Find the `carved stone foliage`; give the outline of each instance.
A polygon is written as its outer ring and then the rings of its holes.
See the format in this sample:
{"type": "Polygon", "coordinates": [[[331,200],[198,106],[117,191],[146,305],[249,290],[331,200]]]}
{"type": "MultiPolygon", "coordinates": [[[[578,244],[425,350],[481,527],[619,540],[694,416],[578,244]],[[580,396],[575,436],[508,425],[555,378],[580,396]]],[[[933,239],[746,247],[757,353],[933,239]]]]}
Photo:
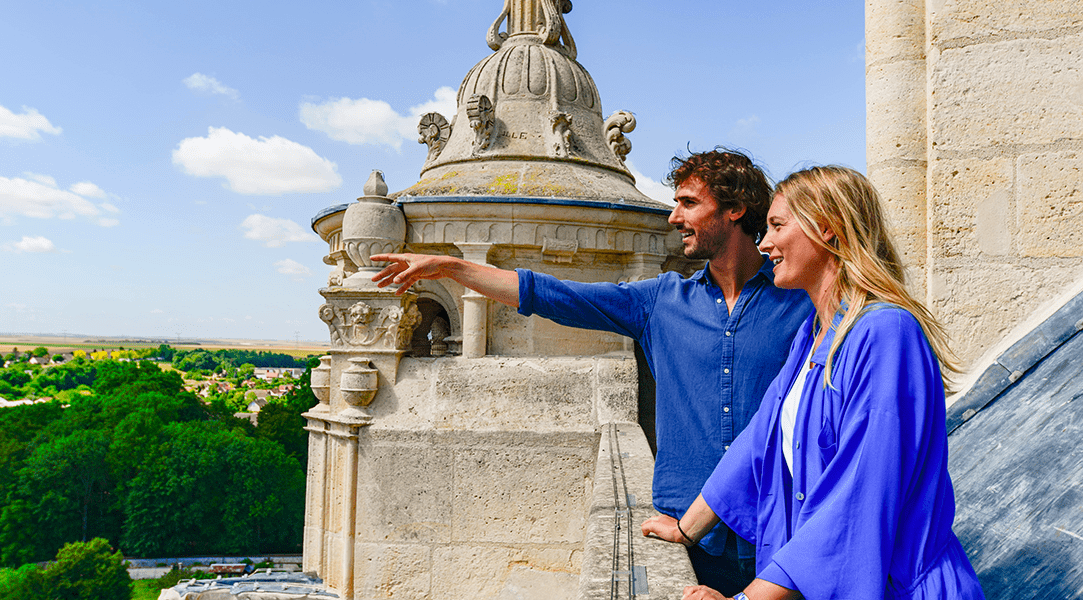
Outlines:
{"type": "Polygon", "coordinates": [[[391,350],[403,349],[408,346],[412,330],[421,321],[421,313],[412,299],[407,299],[403,305],[394,304],[377,308],[361,300],[346,308],[338,307],[330,303],[323,304],[319,310],[319,316],[328,326],[333,347],[367,348],[391,350]]]}
{"type": "Polygon", "coordinates": [[[557,48],[574,61],[577,55],[576,45],[563,16],[572,10],[572,0],[505,0],[503,10],[491,26],[486,36],[488,45],[494,50],[499,50],[511,35],[518,33],[537,33],[541,38],[543,43],[557,48]],[[537,8],[541,9],[541,22],[530,22],[529,16],[534,14],[537,8]],[[500,28],[506,19],[508,23],[508,32],[501,32],[500,28]]]}
{"type": "Polygon", "coordinates": [[[428,146],[428,154],[425,162],[431,162],[439,156],[451,135],[451,126],[442,114],[435,112],[431,112],[422,116],[418,125],[418,131],[419,135],[418,142],[428,146]]]}
{"type": "Polygon", "coordinates": [[[486,95],[474,94],[469,99],[467,105],[467,114],[470,126],[475,131],[474,152],[476,153],[489,148],[495,123],[495,112],[491,101],[486,95]]]}
{"type": "Polygon", "coordinates": [[[374,240],[361,239],[357,240],[350,240],[344,244],[345,250],[352,262],[359,268],[372,268],[376,266],[370,258],[373,254],[401,252],[404,246],[403,242],[395,242],[384,240],[374,240]]]}
{"type": "Polygon", "coordinates": [[[632,147],[631,143],[624,134],[632,132],[636,126],[636,121],[634,115],[627,111],[617,111],[607,118],[604,124],[606,139],[607,143],[617,157],[624,163],[626,157],[630,152],[632,147]]]}
{"type": "Polygon", "coordinates": [[[552,150],[552,156],[563,158],[569,156],[572,151],[572,114],[564,112],[559,112],[552,114],[551,119],[553,137],[552,150]]]}

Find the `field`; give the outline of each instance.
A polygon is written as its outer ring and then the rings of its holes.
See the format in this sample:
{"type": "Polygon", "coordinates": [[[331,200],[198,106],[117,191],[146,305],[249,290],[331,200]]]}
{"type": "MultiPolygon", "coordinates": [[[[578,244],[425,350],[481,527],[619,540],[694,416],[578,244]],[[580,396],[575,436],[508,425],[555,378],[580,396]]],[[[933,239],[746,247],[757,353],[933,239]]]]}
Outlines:
{"type": "Polygon", "coordinates": [[[284,340],[206,339],[144,339],[64,336],[0,335],[0,354],[10,353],[16,348],[24,352],[40,346],[46,347],[53,354],[76,350],[88,351],[156,347],[164,343],[178,349],[205,349],[209,350],[228,349],[240,349],[281,353],[303,358],[310,355],[323,355],[330,349],[330,344],[308,341],[297,342],[284,340]]]}

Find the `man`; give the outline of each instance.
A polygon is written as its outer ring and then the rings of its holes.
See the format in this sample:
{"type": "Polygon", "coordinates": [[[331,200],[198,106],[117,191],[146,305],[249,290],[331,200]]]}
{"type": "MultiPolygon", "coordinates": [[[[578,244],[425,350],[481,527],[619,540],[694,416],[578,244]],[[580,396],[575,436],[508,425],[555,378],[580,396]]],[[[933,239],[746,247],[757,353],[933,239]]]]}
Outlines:
{"type": "MultiPolygon", "coordinates": [[[[669,271],[652,280],[624,284],[571,282],[526,270],[508,271],[444,256],[389,254],[372,256],[372,260],[392,262],[373,278],[381,287],[398,283],[400,293],[419,280],[447,277],[490,298],[517,308],[522,315],[537,314],[567,326],[604,330],[631,336],[641,345],[656,382],[656,460],[653,484],[654,506],[659,512],[679,518],[693,501],[736,435],[748,424],[769,384],[782,366],[797,328],[813,310],[806,293],[775,288],[771,268],[755,245],[766,230],[766,215],[772,199],[772,189],[764,175],[745,154],[715,150],[675,159],[668,182],[675,187],[675,206],[668,220],[680,231],[685,257],[707,261],[705,267],[688,279],[669,271]]],[[[699,582],[732,597],[755,577],[754,548],[720,524],[688,552],[699,582]]]]}

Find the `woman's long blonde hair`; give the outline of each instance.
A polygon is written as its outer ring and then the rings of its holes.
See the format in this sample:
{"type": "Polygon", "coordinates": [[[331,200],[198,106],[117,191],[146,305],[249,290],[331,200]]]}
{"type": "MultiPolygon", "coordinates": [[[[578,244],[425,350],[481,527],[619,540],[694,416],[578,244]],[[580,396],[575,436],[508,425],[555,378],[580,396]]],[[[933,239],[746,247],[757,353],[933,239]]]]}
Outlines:
{"type": "Polygon", "coordinates": [[[958,361],[949,346],[949,339],[943,327],[921,302],[914,298],[905,288],[905,273],[888,231],[878,193],[865,176],[851,169],[837,166],[819,166],[793,173],[776,185],[776,196],[782,196],[804,232],[813,243],[829,251],[838,265],[838,275],[823,319],[829,324],[843,302],[847,307],[830,348],[826,365],[825,382],[830,384],[833,358],[845,337],[867,305],[878,301],[900,306],[911,313],[918,321],[940,363],[943,383],[947,389],[950,382],[949,373],[959,373],[958,361]],[[835,234],[831,240],[825,242],[819,233],[826,228],[835,234]]]}

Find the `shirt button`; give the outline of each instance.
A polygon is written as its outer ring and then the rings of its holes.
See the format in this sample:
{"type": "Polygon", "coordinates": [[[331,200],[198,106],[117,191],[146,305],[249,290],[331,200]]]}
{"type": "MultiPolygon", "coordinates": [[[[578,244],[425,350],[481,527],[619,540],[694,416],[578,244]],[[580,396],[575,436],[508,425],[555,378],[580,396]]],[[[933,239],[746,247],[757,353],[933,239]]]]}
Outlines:
{"type": "Polygon", "coordinates": [[[726,331],[725,334],[728,338],[729,337],[732,335],[731,331],[726,331]]]}
{"type": "Polygon", "coordinates": [[[796,499],[799,501],[803,501],[805,497],[803,493],[799,492],[796,495],[796,499]]]}
{"type": "Polygon", "coordinates": [[[723,411],[727,413],[730,412],[730,407],[727,406],[723,408],[723,411]]]}
{"type": "Polygon", "coordinates": [[[728,451],[730,447],[731,446],[727,445],[724,448],[724,450],[728,451]]]}
{"type": "Polygon", "coordinates": [[[717,298],[716,300],[716,304],[720,304],[722,303],[722,299],[721,298],[717,298]]]}
{"type": "Polygon", "coordinates": [[[724,371],[725,374],[729,374],[730,373],[730,369],[729,368],[725,368],[724,371]]]}
{"type": "Polygon", "coordinates": [[[801,443],[800,441],[796,441],[795,443],[795,447],[796,449],[800,449],[801,447],[801,443]]]}

